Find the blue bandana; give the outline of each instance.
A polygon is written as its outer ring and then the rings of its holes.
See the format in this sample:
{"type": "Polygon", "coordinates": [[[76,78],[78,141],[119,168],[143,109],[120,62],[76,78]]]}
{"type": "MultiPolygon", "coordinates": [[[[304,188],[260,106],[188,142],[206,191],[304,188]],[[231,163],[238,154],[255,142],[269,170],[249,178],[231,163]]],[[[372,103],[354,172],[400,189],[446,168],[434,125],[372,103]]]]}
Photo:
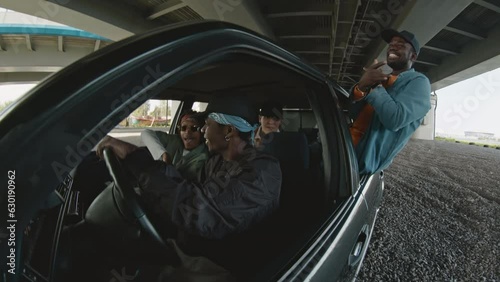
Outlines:
{"type": "Polygon", "coordinates": [[[210,113],[207,117],[212,119],[218,123],[224,125],[231,125],[235,127],[241,132],[252,132],[251,137],[251,142],[253,146],[254,140],[254,133],[258,126],[257,124],[253,125],[253,126],[244,119],[240,117],[226,114],[218,113],[210,113]]]}

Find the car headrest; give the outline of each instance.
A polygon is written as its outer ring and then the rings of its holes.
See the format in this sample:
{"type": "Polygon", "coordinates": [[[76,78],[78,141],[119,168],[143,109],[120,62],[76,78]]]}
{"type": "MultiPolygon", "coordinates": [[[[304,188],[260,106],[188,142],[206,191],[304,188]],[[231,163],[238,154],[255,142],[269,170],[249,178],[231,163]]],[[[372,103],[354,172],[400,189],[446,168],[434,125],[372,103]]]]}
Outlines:
{"type": "Polygon", "coordinates": [[[273,156],[279,160],[283,171],[286,167],[302,169],[309,169],[309,150],[306,135],[302,132],[277,132],[268,134],[262,139],[262,145],[261,150],[273,156]]]}

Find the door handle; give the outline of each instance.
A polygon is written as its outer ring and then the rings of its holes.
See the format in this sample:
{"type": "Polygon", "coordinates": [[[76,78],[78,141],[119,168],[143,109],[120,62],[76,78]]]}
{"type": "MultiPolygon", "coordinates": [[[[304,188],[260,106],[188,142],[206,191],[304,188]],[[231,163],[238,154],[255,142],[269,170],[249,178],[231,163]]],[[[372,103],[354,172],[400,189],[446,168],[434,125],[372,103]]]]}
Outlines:
{"type": "Polygon", "coordinates": [[[348,263],[349,267],[352,268],[356,267],[359,263],[361,259],[363,251],[363,247],[364,248],[368,238],[369,226],[365,224],[360,232],[356,241],[353,247],[349,256],[348,263]]]}

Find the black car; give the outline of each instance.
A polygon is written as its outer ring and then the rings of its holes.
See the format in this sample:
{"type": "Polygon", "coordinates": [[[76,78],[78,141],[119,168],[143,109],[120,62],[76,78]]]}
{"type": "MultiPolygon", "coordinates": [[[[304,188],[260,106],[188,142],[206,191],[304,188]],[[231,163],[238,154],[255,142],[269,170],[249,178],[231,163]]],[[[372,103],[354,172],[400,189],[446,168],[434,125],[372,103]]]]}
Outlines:
{"type": "MultiPolygon", "coordinates": [[[[270,151],[280,162],[283,176],[281,205],[287,208],[265,223],[248,231],[247,237],[238,244],[239,254],[225,259],[238,266],[232,273],[236,281],[322,281],[353,280],[360,268],[367,250],[383,191],[383,173],[367,176],[359,176],[356,158],[351,143],[345,111],[349,94],[321,72],[295,55],[250,31],[231,24],[219,22],[201,22],[161,28],[120,41],[87,56],[46,79],[0,115],[0,137],[2,180],[0,245],[2,279],[10,281],[77,281],[90,276],[92,281],[157,281],[158,266],[167,266],[169,254],[164,253],[165,238],[154,220],[149,220],[135,194],[121,191],[105,191],[107,198],[98,202],[83,202],[72,186],[75,169],[84,157],[89,155],[98,142],[147,99],[178,100],[179,108],[173,117],[170,132],[174,133],[181,112],[220,94],[245,95],[259,105],[271,98],[285,105],[282,136],[274,139],[270,151]]],[[[117,165],[111,156],[107,161],[112,168],[117,165]]],[[[198,281],[204,281],[203,273],[198,273],[198,281]]]]}

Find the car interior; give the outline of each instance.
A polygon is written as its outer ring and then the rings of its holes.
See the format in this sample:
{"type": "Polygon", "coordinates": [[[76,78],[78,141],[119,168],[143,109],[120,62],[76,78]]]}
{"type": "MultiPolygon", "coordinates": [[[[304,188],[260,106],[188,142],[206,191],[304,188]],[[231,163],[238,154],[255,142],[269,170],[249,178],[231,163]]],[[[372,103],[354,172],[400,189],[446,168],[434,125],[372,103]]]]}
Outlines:
{"type": "MultiPolygon", "coordinates": [[[[344,145],[339,137],[340,131],[337,110],[338,98],[333,97],[330,89],[304,74],[295,72],[282,65],[242,54],[201,67],[165,89],[158,89],[153,99],[182,101],[172,123],[172,134],[179,121],[180,112],[191,109],[195,102],[207,103],[214,95],[229,93],[248,96],[259,106],[271,98],[285,105],[281,132],[273,134],[272,140],[261,149],[279,160],[283,177],[279,209],[274,215],[245,233],[231,236],[224,243],[233,244],[239,255],[229,254],[225,257],[213,259],[215,263],[231,271],[238,281],[247,280],[262,281],[281,277],[314,242],[329,217],[333,216],[350,193],[345,165],[341,165],[344,145]]],[[[127,208],[128,202],[115,190],[117,185],[109,182],[94,200],[86,196],[86,187],[75,188],[73,183],[78,171],[77,166],[54,191],[24,233],[23,247],[24,277],[28,280],[35,278],[42,279],[36,281],[114,281],[155,281],[162,273],[174,271],[180,260],[170,248],[154,238],[155,234],[144,230],[127,208]]],[[[168,226],[162,226],[147,208],[143,207],[154,228],[165,242],[168,236],[168,226]]],[[[119,88],[133,87],[122,81],[119,88]]],[[[214,249],[218,246],[219,242],[214,242],[214,249]]]]}

